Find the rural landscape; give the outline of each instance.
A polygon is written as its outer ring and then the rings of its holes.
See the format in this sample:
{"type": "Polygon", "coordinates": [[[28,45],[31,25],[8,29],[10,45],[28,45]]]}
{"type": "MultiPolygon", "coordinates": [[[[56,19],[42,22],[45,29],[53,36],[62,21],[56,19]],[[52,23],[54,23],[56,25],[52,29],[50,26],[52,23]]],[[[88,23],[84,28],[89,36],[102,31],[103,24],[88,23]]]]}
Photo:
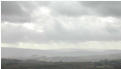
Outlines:
{"type": "Polygon", "coordinates": [[[32,60],[26,61],[11,59],[2,59],[2,64],[1,62],[2,66],[1,64],[2,68],[0,69],[121,69],[121,60],[115,60],[109,61],[105,60],[97,62],[51,62],[37,61],[33,60],[35,61],[32,60]]]}
{"type": "Polygon", "coordinates": [[[81,50],[82,51],[75,49],[77,50],[67,50],[69,51],[65,50],[66,51],[62,50],[63,51],[57,50],[41,50],[25,49],[9,48],[2,48],[2,58],[1,62],[2,69],[121,69],[121,57],[120,53],[121,51],[119,50],[115,50],[101,51],[97,51],[81,50]]]}
{"type": "Polygon", "coordinates": [[[121,69],[121,1],[68,1],[64,0],[66,1],[1,1],[1,69],[121,69]]]}

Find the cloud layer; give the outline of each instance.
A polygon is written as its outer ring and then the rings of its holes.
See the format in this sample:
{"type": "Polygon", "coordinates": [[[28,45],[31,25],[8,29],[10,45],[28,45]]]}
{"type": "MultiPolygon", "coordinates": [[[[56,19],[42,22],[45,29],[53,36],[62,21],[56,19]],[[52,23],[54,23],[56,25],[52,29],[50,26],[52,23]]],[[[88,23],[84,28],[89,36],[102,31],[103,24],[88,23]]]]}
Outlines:
{"type": "Polygon", "coordinates": [[[121,49],[120,47],[121,43],[121,19],[120,21],[121,11],[120,7],[121,3],[119,2],[46,2],[42,1],[44,2],[2,2],[1,13],[2,11],[2,42],[5,47],[6,45],[11,47],[11,44],[16,46],[16,47],[21,45],[18,44],[22,43],[23,44],[23,48],[27,46],[29,48],[33,48],[37,45],[40,49],[44,47],[48,49],[50,48],[54,49],[55,48],[65,48],[66,45],[68,49],[72,47],[72,48],[76,47],[81,48],[90,48],[100,48],[105,49],[106,45],[108,49],[110,44],[110,48],[115,48],[115,46],[116,46],[121,49]],[[34,44],[32,45],[34,46],[30,47],[25,44],[31,45],[29,44],[34,44]],[[73,46],[76,45],[78,46],[73,46]]]}

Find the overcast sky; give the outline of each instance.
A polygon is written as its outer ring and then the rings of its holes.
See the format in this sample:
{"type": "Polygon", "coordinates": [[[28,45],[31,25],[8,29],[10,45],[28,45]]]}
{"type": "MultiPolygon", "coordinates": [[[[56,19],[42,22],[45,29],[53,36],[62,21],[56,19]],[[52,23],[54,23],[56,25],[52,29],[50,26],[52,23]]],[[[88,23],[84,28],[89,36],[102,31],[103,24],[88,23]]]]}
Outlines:
{"type": "Polygon", "coordinates": [[[13,1],[9,2],[5,1],[1,3],[1,11],[2,15],[1,19],[2,21],[1,25],[2,31],[1,35],[2,39],[2,47],[11,47],[22,48],[41,49],[121,49],[121,2],[94,2],[88,2],[64,1],[57,2],[53,1],[49,2],[40,1],[38,2],[34,1],[26,2],[19,1],[15,2],[13,1]]]}

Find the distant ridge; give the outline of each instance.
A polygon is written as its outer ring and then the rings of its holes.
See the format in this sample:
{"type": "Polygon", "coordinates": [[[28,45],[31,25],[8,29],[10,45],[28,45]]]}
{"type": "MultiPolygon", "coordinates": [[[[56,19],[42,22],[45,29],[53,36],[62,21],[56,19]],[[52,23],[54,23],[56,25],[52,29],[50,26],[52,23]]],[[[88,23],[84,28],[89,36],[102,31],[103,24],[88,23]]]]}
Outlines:
{"type": "Polygon", "coordinates": [[[69,61],[67,62],[72,61],[96,61],[106,59],[112,60],[115,59],[121,59],[121,50],[101,50],[103,51],[99,50],[100,51],[96,50],[87,50],[73,49],[69,49],[65,50],[67,49],[63,50],[64,49],[56,50],[44,50],[34,49],[30,49],[14,48],[8,48],[2,47],[1,50],[1,56],[2,58],[6,58],[13,59],[11,58],[16,59],[27,60],[31,59],[38,60],[53,61],[69,61]]]}

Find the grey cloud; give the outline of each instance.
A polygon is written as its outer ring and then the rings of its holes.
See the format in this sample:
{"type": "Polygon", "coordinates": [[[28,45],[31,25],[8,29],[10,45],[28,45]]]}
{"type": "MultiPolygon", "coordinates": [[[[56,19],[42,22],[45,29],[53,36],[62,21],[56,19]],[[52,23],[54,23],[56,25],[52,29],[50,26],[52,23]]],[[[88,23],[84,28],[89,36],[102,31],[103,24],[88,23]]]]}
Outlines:
{"type": "Polygon", "coordinates": [[[106,29],[112,36],[116,35],[118,36],[115,36],[116,40],[117,39],[120,39],[121,37],[121,23],[117,21],[118,22],[112,23],[108,23],[105,28],[106,28],[106,29]],[[116,38],[117,37],[118,37],[120,38],[116,38]]]}
{"type": "Polygon", "coordinates": [[[108,16],[121,17],[121,10],[120,5],[121,7],[121,2],[119,1],[96,1],[92,2],[81,2],[79,3],[90,8],[94,10],[93,11],[99,14],[99,15],[108,16]]]}
{"type": "Polygon", "coordinates": [[[28,13],[23,10],[22,9],[19,4],[18,2],[12,1],[14,2],[8,1],[2,1],[1,6],[1,13],[2,17],[1,18],[4,23],[4,21],[17,22],[26,22],[30,21],[30,17],[28,13]]]}
{"type": "Polygon", "coordinates": [[[10,2],[6,1],[4,2],[3,0],[2,5],[2,6],[1,10],[3,14],[10,15],[14,15],[18,14],[19,15],[23,15],[23,12],[20,7],[17,3],[18,2],[10,2]]]}
{"type": "Polygon", "coordinates": [[[15,26],[10,24],[8,25],[4,25],[2,26],[2,30],[0,31],[2,31],[1,35],[2,41],[2,43],[12,43],[25,42],[39,42],[37,43],[41,42],[40,43],[44,41],[45,41],[46,37],[44,37],[42,33],[38,32],[37,32],[33,30],[28,29],[22,26],[15,26]]]}
{"type": "MultiPolygon", "coordinates": [[[[119,23],[109,24],[106,23],[106,24],[105,28],[97,29],[96,24],[94,28],[89,25],[92,22],[87,23],[84,23],[80,21],[76,20],[73,21],[73,22],[70,20],[64,21],[63,19],[59,18],[60,20],[56,20],[52,21],[54,24],[51,24],[51,21],[50,22],[48,21],[46,19],[43,22],[46,20],[49,23],[46,23],[50,25],[48,26],[45,26],[44,28],[44,32],[37,32],[33,30],[30,30],[20,26],[7,25],[2,26],[2,34],[1,34],[3,44],[4,43],[9,43],[26,42],[35,42],[39,43],[53,41],[62,41],[73,42],[90,41],[104,41],[121,40],[121,26],[119,21],[119,23]],[[73,26],[73,28],[71,28],[67,29],[62,22],[65,22],[63,23],[68,24],[69,27],[71,27],[68,21],[71,21],[73,26]],[[49,27],[50,26],[51,26],[51,28],[49,27]]],[[[25,23],[23,22],[28,21],[31,19],[26,15],[29,15],[25,12],[29,11],[29,12],[33,10],[36,7],[41,5],[39,2],[38,5],[34,5],[34,4],[30,2],[26,2],[19,4],[15,2],[2,2],[2,20],[4,19],[5,21],[18,22],[25,23]],[[21,5],[28,10],[22,10],[22,7],[19,6],[21,5]],[[7,5],[7,8],[3,8],[6,7],[7,5]],[[33,4],[32,5],[32,6],[29,5],[33,4]]],[[[52,1],[52,4],[48,5],[51,8],[61,15],[74,16],[80,16],[87,13],[91,13],[93,12],[89,11],[91,9],[87,9],[83,7],[81,8],[80,9],[81,5],[76,2],[72,3],[69,2],[67,5],[67,1],[64,6],[62,2],[60,3],[53,3],[52,1]],[[81,11],[82,9],[82,13],[81,11]]],[[[119,17],[120,16],[120,12],[118,13],[115,13],[118,12],[117,5],[114,5],[116,7],[111,6],[114,4],[111,4],[113,3],[107,5],[107,2],[88,2],[84,2],[83,5],[86,6],[87,6],[97,11],[99,11],[99,14],[102,14],[106,16],[118,16],[119,13],[119,17]],[[115,11],[117,12],[113,11],[110,10],[117,10],[115,11]],[[94,3],[96,4],[91,4],[94,3]]],[[[93,19],[92,24],[90,25],[94,25],[96,20],[97,19],[93,19]]],[[[50,17],[53,18],[57,18],[59,17],[52,16],[50,17]]],[[[84,19],[88,22],[88,18],[86,19],[84,19]]],[[[119,7],[120,3],[120,1],[118,5],[119,7]]],[[[117,4],[117,2],[115,3],[117,4]]],[[[120,7],[119,10],[120,11],[120,7]]],[[[43,19],[42,17],[41,19],[43,19]]]]}
{"type": "Polygon", "coordinates": [[[44,32],[38,32],[34,30],[30,30],[25,28],[21,26],[16,26],[8,25],[2,26],[2,31],[1,35],[2,39],[2,43],[11,43],[26,42],[44,43],[47,43],[52,41],[57,42],[72,42],[72,43],[87,41],[113,41],[111,40],[116,41],[120,41],[121,39],[121,35],[120,37],[121,33],[121,27],[117,27],[109,25],[107,25],[104,29],[98,30],[96,29],[98,28],[87,28],[90,26],[83,26],[75,24],[73,29],[68,29],[65,27],[64,26],[61,22],[57,21],[56,22],[56,23],[50,26],[53,28],[51,28],[46,26],[44,30],[44,32]]]}
{"type": "Polygon", "coordinates": [[[108,26],[108,29],[107,27],[103,30],[104,29],[95,31],[96,28],[92,29],[91,28],[81,27],[80,25],[80,28],[75,25],[75,29],[67,29],[60,23],[61,24],[57,23],[56,23],[54,27],[53,25],[53,29],[49,30],[49,29],[46,31],[45,32],[46,37],[50,39],[50,40],[59,41],[75,42],[88,41],[112,41],[112,40],[116,41],[121,40],[121,35],[120,37],[121,33],[121,29],[120,31],[121,27],[117,29],[116,28],[116,27],[108,26]],[[118,32],[114,32],[113,33],[109,31],[109,27],[110,27],[110,30],[113,31],[114,31],[115,28],[115,31],[116,31],[118,32]]]}
{"type": "Polygon", "coordinates": [[[75,17],[76,16],[89,15],[104,16],[108,16],[121,17],[121,10],[120,5],[121,7],[121,2],[119,1],[109,1],[111,2],[107,1],[103,2],[105,1],[98,1],[100,2],[94,1],[92,2],[88,1],[84,2],[80,1],[81,2],[77,1],[78,2],[75,1],[73,2],[54,2],[53,4],[53,2],[47,7],[49,7],[54,10],[54,15],[56,13],[57,14],[69,16],[74,16],[75,17]]]}
{"type": "Polygon", "coordinates": [[[71,16],[77,16],[86,15],[90,15],[91,11],[90,13],[89,9],[85,7],[78,2],[74,2],[76,1],[72,2],[51,2],[49,6],[47,6],[54,10],[53,14],[59,15],[58,14],[62,15],[71,16]]]}
{"type": "Polygon", "coordinates": [[[27,22],[31,22],[32,20],[32,16],[31,18],[32,11],[36,9],[38,7],[45,6],[49,5],[49,2],[47,2],[41,1],[43,2],[39,1],[40,2],[34,1],[28,1],[30,2],[26,1],[22,2],[23,1],[2,1],[1,6],[1,11],[2,17],[1,18],[2,22],[6,21],[11,22],[23,23],[27,22]]]}
{"type": "Polygon", "coordinates": [[[22,16],[14,15],[16,16],[12,15],[8,16],[10,15],[2,15],[1,19],[2,21],[2,23],[6,21],[11,22],[21,23],[30,22],[31,20],[32,19],[28,17],[30,16],[22,16]]]}
{"type": "Polygon", "coordinates": [[[81,2],[77,1],[76,3],[76,1],[72,2],[53,2],[55,1],[49,2],[50,1],[46,2],[47,1],[39,2],[41,1],[37,2],[38,1],[33,2],[33,1],[28,2],[24,1],[26,2],[18,1],[19,2],[15,1],[9,2],[10,1],[5,1],[1,3],[1,8],[2,18],[1,16],[2,21],[18,22],[24,23],[25,22],[30,22],[32,19],[30,15],[33,13],[30,13],[38,7],[40,7],[44,6],[50,8],[52,10],[52,14],[50,15],[56,15],[69,16],[73,16],[75,17],[84,15],[88,15],[109,16],[120,17],[121,15],[121,10],[120,5],[121,7],[121,2],[114,1],[112,2],[105,2],[107,1],[103,2],[104,1],[98,2],[95,1],[91,2],[87,1],[85,2],[81,2]]]}

